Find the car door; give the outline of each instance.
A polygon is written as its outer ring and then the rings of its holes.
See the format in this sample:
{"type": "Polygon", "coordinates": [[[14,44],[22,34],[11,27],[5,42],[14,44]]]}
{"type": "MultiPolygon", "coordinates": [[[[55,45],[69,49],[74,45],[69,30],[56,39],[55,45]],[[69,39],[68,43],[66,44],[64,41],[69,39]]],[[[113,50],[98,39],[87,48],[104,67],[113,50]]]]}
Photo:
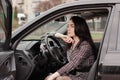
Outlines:
{"type": "Polygon", "coordinates": [[[11,28],[12,24],[11,25],[12,21],[12,11],[11,0],[0,0],[0,80],[14,80],[15,78],[16,67],[15,62],[14,52],[15,51],[11,50],[10,46],[11,34],[12,26],[11,28]]]}
{"type": "MultiPolygon", "coordinates": [[[[32,37],[33,35],[28,35],[28,33],[32,33],[32,31],[36,28],[42,28],[42,26],[49,21],[54,22],[50,20],[53,20],[53,18],[60,17],[58,16],[65,15],[70,13],[74,13],[74,16],[76,12],[77,14],[75,15],[80,15],[84,17],[85,17],[88,22],[88,23],[91,28],[91,33],[92,31],[91,36],[92,34],[94,38],[95,36],[94,40],[95,38],[97,42],[100,38],[100,42],[99,43],[103,42],[102,41],[102,37],[104,32],[105,27],[105,23],[107,23],[108,12],[109,13],[110,13],[111,7],[110,5],[98,5],[100,6],[95,5],[85,5],[85,7],[78,5],[74,6],[76,5],[72,6],[72,5],[68,7],[68,5],[66,8],[66,4],[65,6],[62,7],[64,8],[59,7],[59,9],[55,8],[57,10],[52,11],[54,10],[49,10],[48,12],[44,13],[43,17],[42,15],[37,17],[34,21],[35,22],[30,22],[29,25],[27,24],[29,28],[22,26],[21,30],[21,34],[17,34],[19,32],[17,31],[16,31],[16,35],[14,34],[12,39],[16,40],[15,39],[19,37],[17,35],[21,36],[18,38],[21,39],[27,35],[29,36],[27,39],[26,37],[26,41],[28,41],[30,37],[31,36],[32,38],[32,40],[37,40],[37,38],[34,38],[32,37]],[[96,25],[95,24],[96,28],[94,29],[93,30],[94,25],[95,23],[96,25]],[[72,10],[71,12],[71,8],[73,8],[72,10]],[[100,37],[95,37],[98,36],[100,37]],[[108,10],[109,8],[110,10],[108,10]],[[93,25],[91,25],[92,23],[93,25]],[[104,29],[103,27],[104,25],[104,29]],[[86,7],[87,6],[87,9],[86,7]],[[96,14],[98,15],[95,15],[96,14]],[[94,30],[96,31],[93,31],[94,30]]],[[[89,76],[88,80],[94,80],[93,78],[97,75],[92,75],[95,74],[97,66],[98,61],[96,61],[95,65],[92,70],[93,71],[94,71],[90,77],[89,76]]],[[[42,30],[41,33],[42,31],[45,32],[41,29],[36,30],[38,31],[33,32],[33,34],[37,35],[34,33],[40,32],[40,30],[42,30]]],[[[17,42],[13,42],[13,44],[15,43],[17,45],[16,43],[19,43],[17,42]]],[[[40,33],[38,36],[39,36],[38,38],[40,37],[40,33]]],[[[98,49],[100,48],[97,45],[98,49]]],[[[46,30],[45,27],[44,30],[46,30]]],[[[39,74],[38,78],[40,76],[39,74]]],[[[64,31],[63,29],[62,31],[64,31]]]]}

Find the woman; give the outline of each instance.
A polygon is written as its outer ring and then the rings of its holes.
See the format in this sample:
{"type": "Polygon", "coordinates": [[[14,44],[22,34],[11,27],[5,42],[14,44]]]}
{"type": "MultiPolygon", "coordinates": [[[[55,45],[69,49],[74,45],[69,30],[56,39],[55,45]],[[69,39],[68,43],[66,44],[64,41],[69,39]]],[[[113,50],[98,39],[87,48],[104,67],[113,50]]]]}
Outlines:
{"type": "Polygon", "coordinates": [[[61,68],[54,73],[52,75],[48,76],[46,80],[86,80],[88,75],[88,72],[93,63],[94,63],[96,55],[96,49],[91,37],[90,32],[88,26],[86,22],[83,18],[76,16],[72,16],[74,17],[71,17],[68,23],[67,34],[68,35],[59,34],[61,33],[56,33],[55,36],[56,37],[63,39],[67,44],[68,42],[68,46],[67,57],[69,62],[66,64],[61,68]]]}

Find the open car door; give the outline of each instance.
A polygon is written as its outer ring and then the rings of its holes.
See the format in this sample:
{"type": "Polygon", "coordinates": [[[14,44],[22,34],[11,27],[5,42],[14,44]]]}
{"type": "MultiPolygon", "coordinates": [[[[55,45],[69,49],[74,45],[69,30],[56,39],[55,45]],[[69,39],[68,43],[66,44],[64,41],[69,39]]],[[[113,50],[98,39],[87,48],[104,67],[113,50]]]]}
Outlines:
{"type": "Polygon", "coordinates": [[[14,80],[15,78],[16,68],[15,61],[14,52],[15,51],[11,50],[10,43],[11,38],[12,26],[12,11],[11,0],[0,0],[0,80],[14,80]]]}

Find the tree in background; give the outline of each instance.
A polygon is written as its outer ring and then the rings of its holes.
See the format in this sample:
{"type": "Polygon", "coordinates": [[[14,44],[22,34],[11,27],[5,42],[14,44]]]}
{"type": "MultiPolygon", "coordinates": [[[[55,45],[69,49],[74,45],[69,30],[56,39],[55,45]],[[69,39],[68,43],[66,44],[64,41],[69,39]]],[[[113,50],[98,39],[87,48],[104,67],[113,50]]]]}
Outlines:
{"type": "Polygon", "coordinates": [[[14,10],[14,19],[17,20],[18,20],[17,15],[18,11],[17,13],[17,7],[15,7],[14,10]]]}
{"type": "Polygon", "coordinates": [[[12,19],[13,17],[12,21],[12,25],[13,31],[17,26],[18,28],[18,20],[17,16],[18,10],[17,12],[17,7],[15,7],[13,12],[13,16],[12,19]]]}
{"type": "Polygon", "coordinates": [[[36,8],[36,11],[38,11],[42,12],[47,10],[53,7],[62,3],[62,0],[51,0],[47,1],[40,1],[36,8]]]}
{"type": "Polygon", "coordinates": [[[56,6],[62,3],[62,0],[51,0],[49,1],[52,7],[56,6]]]}

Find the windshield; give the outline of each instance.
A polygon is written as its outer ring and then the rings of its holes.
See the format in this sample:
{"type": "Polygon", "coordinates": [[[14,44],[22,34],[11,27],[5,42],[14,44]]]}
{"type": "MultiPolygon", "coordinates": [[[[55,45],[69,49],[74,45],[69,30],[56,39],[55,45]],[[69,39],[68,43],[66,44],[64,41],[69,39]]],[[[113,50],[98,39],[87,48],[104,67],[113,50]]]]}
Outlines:
{"type": "Polygon", "coordinates": [[[34,39],[37,40],[38,38],[38,40],[46,33],[50,32],[54,32],[63,27],[64,25],[65,27],[66,22],[58,21],[56,20],[52,20],[54,21],[51,21],[48,23],[42,26],[41,26],[36,30],[23,39],[24,40],[30,40],[34,39]]]}

